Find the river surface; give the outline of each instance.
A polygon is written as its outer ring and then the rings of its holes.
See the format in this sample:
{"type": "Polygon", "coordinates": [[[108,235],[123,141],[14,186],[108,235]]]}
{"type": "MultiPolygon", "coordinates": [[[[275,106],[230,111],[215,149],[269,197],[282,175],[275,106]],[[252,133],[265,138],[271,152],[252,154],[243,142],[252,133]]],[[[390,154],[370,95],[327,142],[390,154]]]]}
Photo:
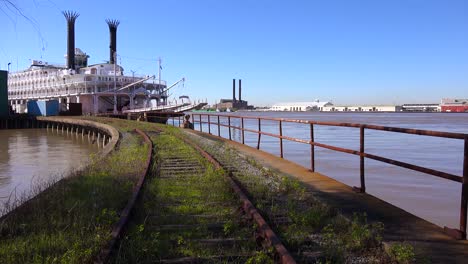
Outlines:
{"type": "MultiPolygon", "coordinates": [[[[365,175],[367,192],[373,195],[440,226],[459,227],[461,187],[460,183],[413,171],[377,161],[365,159],[365,175]]],[[[431,137],[390,132],[365,130],[365,152],[461,176],[463,172],[463,140],[431,137]]],[[[464,133],[468,133],[468,113],[334,113],[312,112],[237,112],[230,115],[254,116],[323,121],[371,124],[407,128],[464,133]]],[[[359,175],[359,157],[322,148],[315,147],[316,171],[326,175],[351,186],[360,186],[359,175]]],[[[314,135],[316,142],[355,150],[359,151],[360,137],[358,128],[315,126],[314,135]]],[[[283,140],[284,158],[310,168],[310,145],[283,140]]],[[[283,135],[308,140],[310,139],[310,125],[290,123],[283,123],[283,135]]],[[[262,135],[260,149],[276,155],[280,155],[279,139],[262,135]]],[[[262,131],[279,134],[278,121],[262,121],[262,131]]],[[[245,144],[256,147],[258,138],[256,134],[245,132],[245,144]]],[[[258,131],[258,121],[245,119],[244,126],[258,131]]],[[[241,133],[237,130],[232,130],[233,140],[241,141],[241,133]]],[[[223,127],[220,132],[223,137],[228,137],[228,129],[223,127]]],[[[218,135],[217,126],[211,125],[211,133],[218,135]]],[[[239,121],[233,118],[230,124],[240,126],[239,121]]],[[[203,131],[208,132],[208,124],[203,124],[203,131]]],[[[200,130],[197,117],[195,123],[195,129],[200,130]]],[[[227,124],[227,118],[221,118],[220,123],[227,124]]],[[[217,119],[213,117],[210,122],[216,123],[217,119]]]]}
{"type": "Polygon", "coordinates": [[[82,136],[60,131],[43,129],[21,129],[17,130],[0,130],[0,215],[6,202],[21,198],[26,194],[31,193],[32,188],[40,187],[49,182],[54,181],[66,175],[71,171],[85,164],[89,161],[90,154],[94,153],[98,150],[98,146],[89,142],[87,137],[82,138],[82,136]]]}

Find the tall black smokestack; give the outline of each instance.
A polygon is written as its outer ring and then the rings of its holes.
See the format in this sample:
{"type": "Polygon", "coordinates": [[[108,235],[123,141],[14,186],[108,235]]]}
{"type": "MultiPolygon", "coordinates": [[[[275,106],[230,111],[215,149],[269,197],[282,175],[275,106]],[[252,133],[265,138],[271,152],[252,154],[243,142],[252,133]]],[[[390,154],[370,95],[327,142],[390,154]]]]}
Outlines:
{"type": "Polygon", "coordinates": [[[239,101],[242,101],[241,96],[242,89],[241,84],[241,79],[239,79],[239,101]]]}
{"type": "Polygon", "coordinates": [[[70,69],[75,69],[75,32],[74,28],[76,19],[80,15],[76,12],[72,11],[64,11],[62,12],[65,17],[67,21],[67,68],[70,69]]]}
{"type": "Polygon", "coordinates": [[[118,20],[108,19],[106,19],[106,21],[109,27],[110,37],[110,47],[109,45],[110,51],[110,58],[109,62],[110,64],[114,64],[115,62],[115,55],[117,44],[116,40],[117,28],[120,23],[118,20]]]}
{"type": "Polygon", "coordinates": [[[237,101],[236,100],[235,93],[236,93],[235,89],[236,85],[236,81],[237,80],[233,79],[233,102],[237,101]]]}

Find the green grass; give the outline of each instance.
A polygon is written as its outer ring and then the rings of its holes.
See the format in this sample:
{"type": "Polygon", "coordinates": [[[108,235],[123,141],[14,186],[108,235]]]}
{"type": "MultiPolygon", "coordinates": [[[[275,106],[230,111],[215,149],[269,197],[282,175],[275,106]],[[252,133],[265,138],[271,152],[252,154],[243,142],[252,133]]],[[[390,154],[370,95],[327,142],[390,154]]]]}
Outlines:
{"type": "MultiPolygon", "coordinates": [[[[142,139],[133,134],[125,133],[129,129],[125,128],[123,138],[117,150],[102,159],[95,159],[87,168],[56,183],[12,212],[0,222],[0,263],[82,263],[89,262],[99,251],[109,238],[112,227],[119,218],[119,213],[126,205],[138,176],[144,168],[146,154],[148,150],[147,146],[142,143],[142,139]]],[[[38,187],[42,189],[48,186],[38,187]]]]}
{"type": "MultiPolygon", "coordinates": [[[[180,132],[171,128],[167,128],[164,133],[152,137],[155,148],[155,164],[151,176],[146,183],[134,217],[127,232],[115,253],[112,262],[117,263],[152,263],[158,260],[185,257],[209,258],[213,256],[225,255],[254,255],[249,263],[264,263],[252,261],[258,259],[272,259],[271,256],[262,251],[256,244],[254,236],[254,229],[250,223],[243,222],[239,209],[239,200],[231,190],[228,182],[224,176],[225,172],[221,170],[214,170],[212,166],[192,148],[173,135],[180,132]],[[183,178],[160,178],[159,166],[168,158],[188,158],[204,168],[200,173],[185,173],[183,178]],[[207,246],[198,243],[195,239],[206,239],[226,237],[248,240],[235,245],[231,248],[207,246]],[[169,224],[195,225],[194,228],[175,230],[161,230],[160,227],[169,224]],[[224,223],[222,230],[213,232],[207,229],[207,224],[214,222],[224,223]],[[209,215],[210,219],[196,217],[200,215],[209,215]]],[[[231,259],[229,263],[244,263],[248,259],[231,259]]],[[[221,260],[206,260],[213,264],[221,260]]]]}
{"type": "MultiPolygon", "coordinates": [[[[330,263],[343,263],[355,258],[364,257],[367,263],[372,263],[392,262],[383,251],[382,241],[383,225],[379,223],[368,224],[365,215],[357,214],[351,219],[344,218],[337,210],[328,206],[314,197],[301,182],[289,176],[285,176],[281,173],[264,167],[252,158],[239,156],[237,152],[221,143],[205,144],[204,139],[193,137],[205,150],[214,155],[219,160],[242,167],[246,162],[256,169],[257,173],[251,173],[249,169],[242,169],[234,174],[235,178],[246,190],[255,206],[259,209],[291,253],[300,255],[305,251],[317,251],[322,252],[319,262],[330,263]]],[[[309,261],[299,257],[297,261],[309,261]]]]}
{"type": "MultiPolygon", "coordinates": [[[[102,160],[97,159],[86,169],[57,183],[43,186],[38,189],[49,188],[0,222],[0,263],[81,263],[90,262],[108,240],[110,232],[130,196],[138,174],[143,170],[147,149],[141,138],[132,132],[136,127],[149,132],[162,127],[165,132],[158,136],[151,134],[154,142],[155,160],[126,234],[117,247],[112,260],[117,263],[148,263],[164,258],[183,256],[194,256],[203,257],[222,254],[249,254],[253,256],[240,260],[232,260],[241,263],[271,263],[273,252],[258,247],[255,242],[255,225],[240,218],[238,201],[224,178],[224,171],[214,169],[195,151],[174,136],[182,133],[180,129],[157,124],[116,119],[90,117],[86,119],[105,123],[118,128],[123,136],[117,150],[102,160]],[[160,166],[165,159],[179,155],[189,156],[207,169],[198,177],[174,179],[158,178],[160,166]],[[220,236],[251,239],[231,249],[203,247],[191,240],[199,237],[210,238],[220,236]],[[211,220],[195,219],[188,215],[216,215],[220,216],[215,220],[225,223],[220,234],[209,234],[204,226],[211,220]],[[157,226],[170,223],[183,224],[198,224],[199,228],[175,232],[160,231],[157,226]],[[214,200],[219,204],[208,204],[214,200]]],[[[218,158],[234,162],[248,163],[260,171],[259,175],[243,172],[236,174],[236,179],[247,191],[252,200],[292,253],[318,250],[324,252],[318,261],[322,263],[341,263],[358,256],[371,256],[379,262],[388,261],[385,257],[380,256],[382,225],[367,223],[365,215],[357,215],[352,219],[346,219],[333,209],[315,199],[299,181],[269,169],[264,168],[253,159],[241,160],[235,151],[228,149],[218,158]],[[276,222],[278,214],[288,220],[287,224],[276,222]]],[[[394,247],[394,259],[403,262],[412,258],[411,251],[405,247],[394,247]]],[[[215,149],[225,149],[220,143],[215,149]]],[[[210,153],[217,150],[207,148],[210,153]]]]}
{"type": "Polygon", "coordinates": [[[416,258],[416,254],[415,254],[413,246],[411,244],[403,242],[404,243],[395,243],[391,245],[390,249],[390,253],[393,258],[399,263],[407,264],[408,263],[414,263],[416,258]]]}

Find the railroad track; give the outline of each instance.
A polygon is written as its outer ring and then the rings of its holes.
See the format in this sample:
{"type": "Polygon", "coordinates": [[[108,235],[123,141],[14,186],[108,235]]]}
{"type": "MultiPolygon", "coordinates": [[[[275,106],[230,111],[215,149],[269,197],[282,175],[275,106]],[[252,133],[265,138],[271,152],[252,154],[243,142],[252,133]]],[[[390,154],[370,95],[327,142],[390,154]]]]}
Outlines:
{"type": "Polygon", "coordinates": [[[262,214],[287,248],[296,262],[301,263],[395,263],[389,257],[380,243],[383,226],[379,223],[368,223],[364,215],[356,213],[352,218],[345,218],[335,209],[330,207],[315,197],[313,192],[294,179],[265,167],[260,163],[214,140],[210,140],[210,136],[184,131],[185,136],[208,152],[232,175],[232,179],[242,187],[244,191],[252,200],[257,208],[261,209],[262,214]]]}
{"type": "Polygon", "coordinates": [[[133,213],[124,232],[120,221],[120,230],[114,229],[113,240],[103,251],[97,262],[127,263],[244,263],[249,260],[259,263],[295,263],[287,251],[262,217],[233,180],[226,174],[221,165],[208,154],[192,143],[161,131],[148,133],[154,145],[153,160],[147,174],[146,184],[142,186],[140,194],[136,194],[131,198],[139,196],[133,209],[133,213]]]}

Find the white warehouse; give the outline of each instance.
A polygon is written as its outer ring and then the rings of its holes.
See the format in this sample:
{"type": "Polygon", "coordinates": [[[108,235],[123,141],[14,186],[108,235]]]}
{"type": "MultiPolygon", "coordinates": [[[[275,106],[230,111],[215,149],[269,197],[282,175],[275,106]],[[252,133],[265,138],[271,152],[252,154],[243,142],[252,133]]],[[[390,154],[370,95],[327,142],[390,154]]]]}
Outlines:
{"type": "Polygon", "coordinates": [[[326,107],[334,106],[333,105],[332,103],[327,101],[321,102],[318,100],[316,100],[312,102],[301,102],[279,103],[272,106],[269,110],[272,111],[324,111],[322,110],[326,107]]]}
{"type": "Polygon", "coordinates": [[[327,106],[323,107],[321,111],[328,112],[352,112],[356,111],[361,112],[397,112],[402,111],[402,107],[400,106],[388,105],[371,105],[369,106],[327,106]]]}

